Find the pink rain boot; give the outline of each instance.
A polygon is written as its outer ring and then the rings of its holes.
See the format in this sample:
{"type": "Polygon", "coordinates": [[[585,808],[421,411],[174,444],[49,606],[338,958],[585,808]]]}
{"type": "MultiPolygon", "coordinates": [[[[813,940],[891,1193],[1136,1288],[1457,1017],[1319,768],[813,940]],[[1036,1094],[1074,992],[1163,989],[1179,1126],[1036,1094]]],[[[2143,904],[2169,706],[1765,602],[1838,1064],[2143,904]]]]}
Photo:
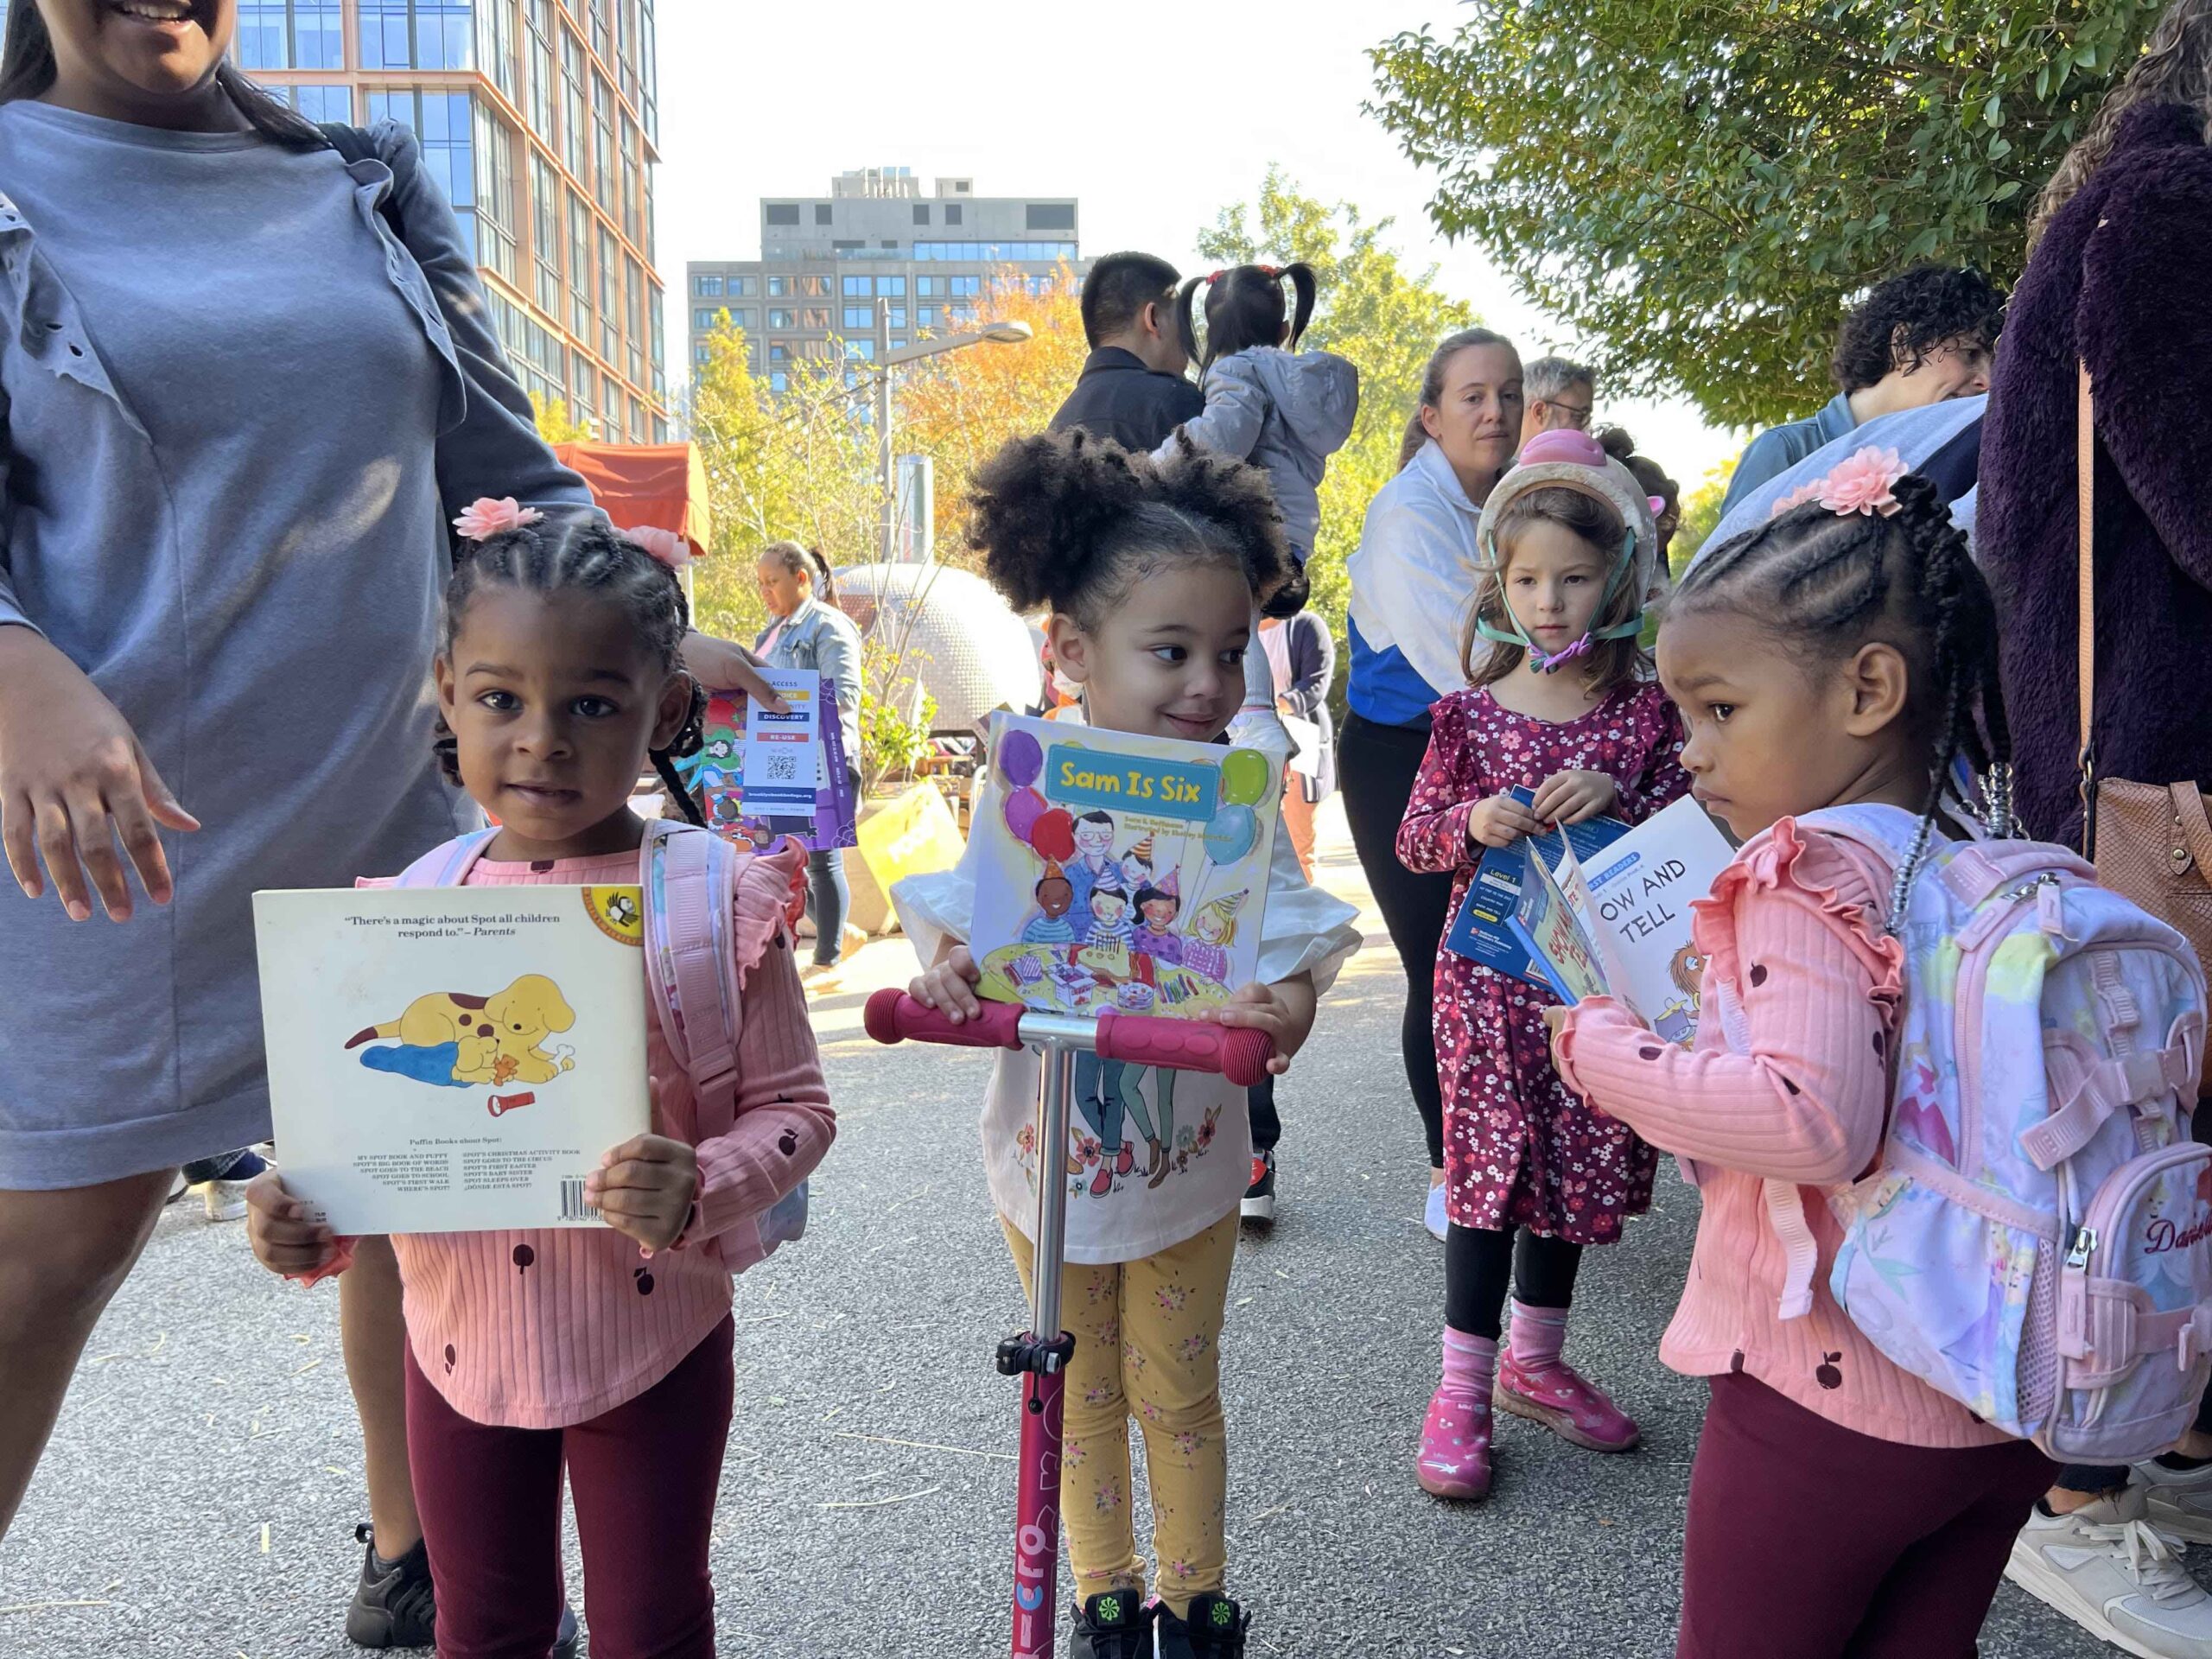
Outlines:
{"type": "Polygon", "coordinates": [[[1491,1440],[1493,1423],[1491,1398],[1498,1350],[1496,1343],[1446,1328],[1444,1338],[1444,1375],[1426,1411],[1416,1471],[1418,1484],[1433,1495],[1447,1499],[1476,1500],[1486,1497],[1492,1482],[1491,1440]]]}
{"type": "Polygon", "coordinates": [[[1496,1402],[1500,1408],[1548,1427],[1570,1443],[1605,1453],[1626,1452],[1640,1442],[1640,1427],[1603,1392],[1568,1366],[1560,1356],[1567,1311],[1526,1307],[1516,1300],[1513,1305],[1510,1341],[1498,1368],[1496,1402]]]}

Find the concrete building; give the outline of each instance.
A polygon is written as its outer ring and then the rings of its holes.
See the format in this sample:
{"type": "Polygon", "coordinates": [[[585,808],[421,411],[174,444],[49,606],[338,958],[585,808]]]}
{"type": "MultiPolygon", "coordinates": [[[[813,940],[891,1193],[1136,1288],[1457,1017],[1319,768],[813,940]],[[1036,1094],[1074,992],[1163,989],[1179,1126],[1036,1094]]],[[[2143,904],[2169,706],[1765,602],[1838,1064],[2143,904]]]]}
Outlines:
{"type": "Polygon", "coordinates": [[[236,59],[258,82],[287,96],[309,119],[365,124],[391,117],[413,127],[473,245],[500,335],[526,390],[567,407],[607,442],[657,442],[669,436],[660,284],[653,271],[653,181],[658,130],[655,0],[239,0],[236,59]]]}
{"type": "Polygon", "coordinates": [[[693,366],[706,361],[705,340],[725,308],[747,337],[751,369],[780,391],[791,360],[841,355],[864,359],[910,343],[917,333],[950,333],[973,317],[977,301],[989,283],[1014,274],[1039,291],[1066,273],[1078,282],[1089,265],[1080,256],[1078,205],[1073,197],[978,197],[968,178],[937,178],[927,194],[908,168],[893,167],[845,172],[822,197],[766,197],[760,201],[760,257],[755,260],[692,262],[685,272],[693,366]],[[877,302],[887,308],[880,328],[877,302]]]}

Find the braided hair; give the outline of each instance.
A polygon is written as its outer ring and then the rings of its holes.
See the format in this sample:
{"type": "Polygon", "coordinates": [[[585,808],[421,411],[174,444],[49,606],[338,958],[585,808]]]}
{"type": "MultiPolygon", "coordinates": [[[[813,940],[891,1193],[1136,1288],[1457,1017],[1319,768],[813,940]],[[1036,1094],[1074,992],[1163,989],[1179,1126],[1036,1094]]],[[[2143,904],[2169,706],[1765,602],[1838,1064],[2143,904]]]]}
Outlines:
{"type": "Polygon", "coordinates": [[[1689,568],[1667,604],[1669,616],[1720,610],[1745,617],[1783,639],[1790,652],[1809,660],[1837,661],[1872,642],[1886,643],[1904,655],[1909,674],[1905,717],[1926,749],[1929,780],[1919,825],[1891,894],[1891,929],[1899,926],[1910,881],[1947,808],[1946,790],[1957,760],[1989,779],[1981,802],[1990,834],[2009,834],[2012,740],[1999,673],[1998,619],[1993,598],[1935,484],[1909,474],[1891,486],[1898,508],[1892,516],[1839,515],[1815,501],[1802,504],[1721,546],[1689,568]]]}
{"type": "MultiPolygon", "coordinates": [[[[568,590],[586,590],[622,607],[642,644],[668,673],[682,672],[681,646],[690,628],[690,603],[676,572],[594,515],[564,514],[528,526],[503,531],[478,543],[463,543],[447,589],[442,654],[450,661],[461,620],[473,597],[485,586],[505,586],[545,595],[568,590]]],[[[683,723],[667,747],[649,750],[652,761],[671,798],[690,823],[704,827],[704,821],[672,762],[700,751],[707,696],[696,680],[690,680],[690,705],[683,723]]],[[[444,777],[457,786],[461,783],[455,736],[441,718],[435,747],[444,777]]]]}
{"type": "Polygon", "coordinates": [[[980,470],[971,503],[970,543],[983,554],[984,575],[1019,613],[1049,605],[1090,633],[1144,576],[1178,563],[1198,562],[1235,569],[1243,575],[1264,615],[1292,615],[1303,601],[1306,587],[1284,537],[1281,513],[1265,473],[1244,461],[1198,448],[1183,435],[1164,461],[1127,451],[1120,444],[1073,429],[1010,440],[980,470]]]}

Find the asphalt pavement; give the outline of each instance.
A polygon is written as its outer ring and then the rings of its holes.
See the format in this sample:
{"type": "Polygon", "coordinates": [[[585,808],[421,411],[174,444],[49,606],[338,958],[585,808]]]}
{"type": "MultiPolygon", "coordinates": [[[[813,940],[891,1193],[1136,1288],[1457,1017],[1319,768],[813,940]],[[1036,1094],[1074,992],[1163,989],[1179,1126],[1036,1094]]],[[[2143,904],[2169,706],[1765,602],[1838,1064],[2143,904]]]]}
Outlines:
{"type": "MultiPolygon", "coordinates": [[[[1252,1654],[1373,1659],[1662,1659],[1672,1652],[1685,1498],[1704,1389],[1660,1368],[1655,1351],[1688,1262],[1698,1203],[1664,1166],[1653,1214],[1586,1262],[1568,1355],[1642,1421],[1643,1446],[1619,1458],[1580,1452],[1516,1418],[1500,1418],[1498,1489],[1483,1506],[1446,1506],[1414,1487],[1411,1459],[1435,1368],[1442,1297],[1440,1249],[1420,1226],[1423,1156],[1396,1049],[1402,976],[1370,909],[1370,943],[1325,1004],[1316,1038],[1281,1089],[1281,1217],[1241,1246],[1223,1356],[1231,1454],[1230,1588],[1253,1610],[1252,1654]]],[[[976,1127],[988,1059],[959,1051],[877,1048],[858,1030],[864,991],[909,974],[912,957],[895,938],[863,951],[843,991],[817,1004],[842,1136],[815,1185],[810,1233],[740,1283],[737,1401],[715,1537],[721,1652],[744,1659],[967,1659],[1007,1652],[1018,1414],[1014,1385],[992,1370],[995,1342],[1023,1320],[1019,1290],[985,1194],[976,1127]]],[[[210,1225],[192,1200],[175,1204],[89,1347],[49,1451],[0,1557],[0,1656],[19,1659],[352,1659],[340,1624],[359,1559],[351,1528],[365,1515],[358,1436],[341,1370],[334,1286],[304,1292],[258,1269],[237,1225],[210,1225]]],[[[1983,1634],[1985,1659],[2092,1659],[2112,1652],[2006,1586],[1983,1634]]],[[[1338,812],[1325,816],[1323,881],[1365,903],[1338,812]]]]}

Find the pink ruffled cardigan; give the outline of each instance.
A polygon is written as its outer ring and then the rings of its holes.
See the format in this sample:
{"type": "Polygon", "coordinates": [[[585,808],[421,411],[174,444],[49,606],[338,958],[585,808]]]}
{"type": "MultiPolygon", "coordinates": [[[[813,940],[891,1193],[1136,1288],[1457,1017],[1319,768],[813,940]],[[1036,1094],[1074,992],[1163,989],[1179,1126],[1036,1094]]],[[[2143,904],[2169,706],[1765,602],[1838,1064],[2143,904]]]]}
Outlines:
{"type": "MultiPolygon", "coordinates": [[[[652,1255],[612,1229],[396,1235],[410,1341],[419,1368],[457,1412],[478,1423],[546,1429],[582,1423],[630,1400],[660,1381],[732,1311],[732,1276],[713,1243],[717,1235],[786,1194],[822,1160],[836,1133],[785,922],[794,874],[804,857],[791,842],[784,851],[751,860],[739,878],[734,932],[744,989],[734,1123],[728,1134],[698,1141],[693,1088],[666,1044],[649,990],[648,1067],[659,1091],[654,1132],[696,1146],[701,1184],[692,1222],[673,1248],[652,1255]]],[[[533,864],[480,861],[466,886],[621,884],[636,880],[636,853],[533,864]]],[[[312,1279],[344,1268],[352,1252],[342,1247],[340,1258],[312,1279]]]]}
{"type": "Polygon", "coordinates": [[[1824,1190],[1857,1179],[1876,1158],[1885,1128],[1889,1086],[1885,1046],[1902,990],[1900,949],[1872,923],[1885,902],[1858,860],[1821,833],[1784,819],[1746,844],[1694,913],[1694,937],[1706,959],[1702,1016],[1693,1050],[1664,1041],[1605,998],[1572,1009],[1557,1044],[1559,1071],[1571,1090],[1679,1159],[1702,1193],[1703,1210],[1685,1294],[1660,1348],[1663,1362],[1687,1376],[1744,1371],[1830,1421],[1884,1440],[1935,1448],[1994,1444],[2008,1438],[1886,1360],[1859,1332],[1827,1289],[1840,1232],[1825,1205],[1824,1190]],[[1813,1252],[1809,1306],[1801,1317],[1782,1316],[1796,1276],[1782,1231],[1796,1217],[1770,1198],[1796,1184],[1813,1252]]]}

